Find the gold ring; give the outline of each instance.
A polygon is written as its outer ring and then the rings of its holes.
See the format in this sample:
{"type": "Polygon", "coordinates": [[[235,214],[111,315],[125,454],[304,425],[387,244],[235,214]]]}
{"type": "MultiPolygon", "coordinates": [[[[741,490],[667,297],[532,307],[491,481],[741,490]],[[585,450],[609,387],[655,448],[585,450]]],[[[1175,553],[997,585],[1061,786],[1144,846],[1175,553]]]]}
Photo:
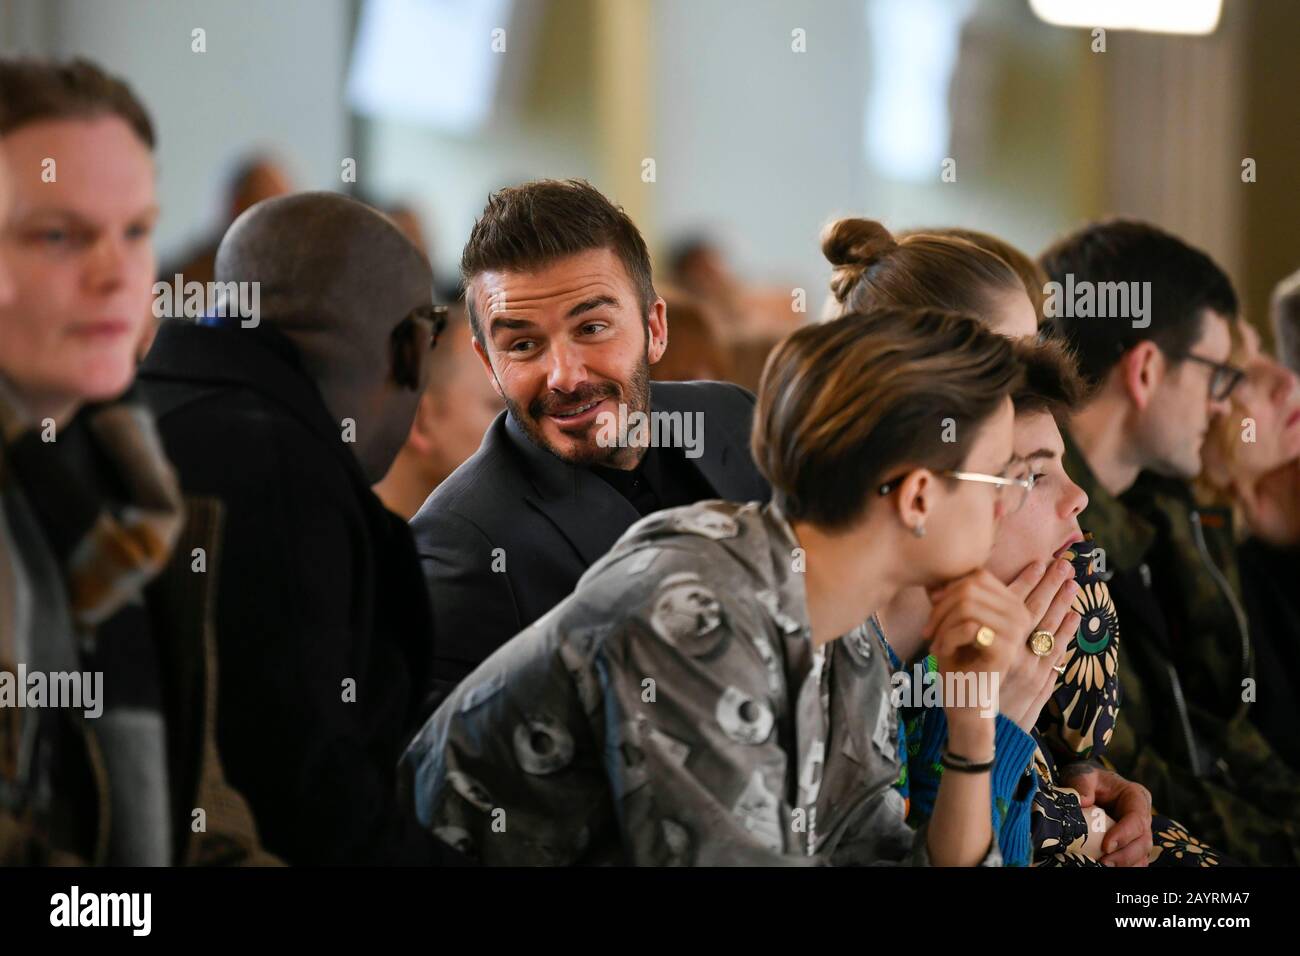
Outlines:
{"type": "Polygon", "coordinates": [[[987,626],[981,626],[978,630],[975,636],[975,640],[978,645],[985,648],[991,647],[995,640],[996,635],[993,629],[987,626]]]}
{"type": "Polygon", "coordinates": [[[1052,651],[1055,643],[1053,634],[1049,631],[1040,629],[1033,632],[1028,641],[1029,647],[1034,654],[1039,657],[1048,656],[1052,651]]]}
{"type": "Polygon", "coordinates": [[[1058,665],[1054,665],[1052,669],[1056,671],[1059,674],[1064,674],[1066,670],[1066,665],[1062,664],[1058,665]]]}

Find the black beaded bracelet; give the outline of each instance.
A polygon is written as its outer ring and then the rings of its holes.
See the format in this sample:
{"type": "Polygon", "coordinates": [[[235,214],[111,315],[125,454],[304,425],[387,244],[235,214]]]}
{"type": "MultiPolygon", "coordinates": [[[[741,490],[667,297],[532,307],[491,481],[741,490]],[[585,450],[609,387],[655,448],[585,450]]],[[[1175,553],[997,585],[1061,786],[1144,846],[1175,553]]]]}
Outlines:
{"type": "Polygon", "coordinates": [[[991,770],[994,765],[994,761],[992,757],[986,762],[978,763],[946,750],[941,755],[941,766],[945,769],[963,773],[981,773],[991,770]]]}

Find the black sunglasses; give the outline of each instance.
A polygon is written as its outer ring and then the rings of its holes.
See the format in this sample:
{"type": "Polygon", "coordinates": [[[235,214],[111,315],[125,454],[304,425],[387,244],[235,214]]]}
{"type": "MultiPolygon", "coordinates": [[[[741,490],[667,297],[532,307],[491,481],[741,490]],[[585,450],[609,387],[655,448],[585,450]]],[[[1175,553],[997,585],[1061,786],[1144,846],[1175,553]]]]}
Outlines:
{"type": "Polygon", "coordinates": [[[1213,369],[1208,388],[1211,401],[1225,401],[1247,374],[1243,369],[1229,363],[1222,363],[1188,352],[1179,354],[1170,354],[1171,358],[1193,361],[1213,369]]]}
{"type": "Polygon", "coordinates": [[[430,330],[427,347],[430,352],[436,347],[440,336],[446,327],[449,310],[446,305],[435,305],[414,310],[394,327],[391,335],[392,373],[397,385],[415,390],[419,389],[420,355],[418,332],[418,323],[422,320],[430,322],[430,330]]]}

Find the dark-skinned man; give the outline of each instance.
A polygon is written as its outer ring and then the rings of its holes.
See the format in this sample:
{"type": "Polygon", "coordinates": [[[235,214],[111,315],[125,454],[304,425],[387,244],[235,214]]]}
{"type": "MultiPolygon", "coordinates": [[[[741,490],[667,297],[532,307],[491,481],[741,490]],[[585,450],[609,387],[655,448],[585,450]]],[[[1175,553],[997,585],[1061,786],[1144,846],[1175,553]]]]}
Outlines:
{"type": "Polygon", "coordinates": [[[330,193],[302,193],[260,202],[234,222],[217,251],[216,281],[249,283],[240,304],[258,303],[257,315],[210,309],[200,322],[166,321],[140,374],[146,398],[156,413],[166,449],[187,492],[219,498],[225,507],[221,553],[206,555],[207,573],[219,574],[217,618],[220,689],[218,738],[231,782],[248,797],[265,847],[292,864],[455,862],[399,808],[394,796],[395,763],[415,723],[430,664],[433,625],[409,530],[369,489],[388,470],[410,427],[427,375],[426,353],[437,334],[429,263],[389,221],[364,205],[330,193]]]}

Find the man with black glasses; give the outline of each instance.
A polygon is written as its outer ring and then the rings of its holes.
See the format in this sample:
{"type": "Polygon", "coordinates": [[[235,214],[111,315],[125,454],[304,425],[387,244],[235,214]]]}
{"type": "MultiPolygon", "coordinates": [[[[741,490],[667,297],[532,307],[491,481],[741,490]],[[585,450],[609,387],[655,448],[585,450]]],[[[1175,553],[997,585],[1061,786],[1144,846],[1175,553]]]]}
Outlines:
{"type": "Polygon", "coordinates": [[[1189,483],[1201,470],[1201,448],[1212,419],[1227,412],[1227,399],[1244,373],[1227,362],[1239,303],[1228,276],[1205,254],[1152,225],[1122,220],[1093,224],[1055,243],[1039,260],[1051,281],[1097,293],[1116,288],[1145,288],[1146,306],[1141,317],[1076,315],[1068,308],[1046,316],[1045,333],[1064,339],[1077,355],[1091,397],[1069,422],[1065,468],[1091,501],[1079,521],[1105,544],[1111,593],[1125,632],[1120,664],[1122,714],[1107,752],[1119,772],[1151,789],[1154,807],[1181,820],[1208,841],[1246,863],[1300,863],[1300,781],[1246,719],[1254,693],[1254,667],[1247,622],[1241,604],[1230,512],[1197,506],[1189,483]]]}
{"type": "Polygon", "coordinates": [[[329,193],[300,193],[259,202],[233,223],[216,253],[216,280],[258,288],[259,315],[164,321],[139,377],[186,494],[221,501],[221,538],[194,570],[217,575],[216,638],[219,675],[218,742],[230,780],[249,800],[264,847],[291,864],[407,864],[455,861],[456,855],[421,829],[396,801],[396,762],[418,720],[434,652],[431,615],[410,531],[371,491],[404,443],[429,374],[428,355],[443,319],[433,302],[429,262],[385,217],[358,202],[329,193]]]}

